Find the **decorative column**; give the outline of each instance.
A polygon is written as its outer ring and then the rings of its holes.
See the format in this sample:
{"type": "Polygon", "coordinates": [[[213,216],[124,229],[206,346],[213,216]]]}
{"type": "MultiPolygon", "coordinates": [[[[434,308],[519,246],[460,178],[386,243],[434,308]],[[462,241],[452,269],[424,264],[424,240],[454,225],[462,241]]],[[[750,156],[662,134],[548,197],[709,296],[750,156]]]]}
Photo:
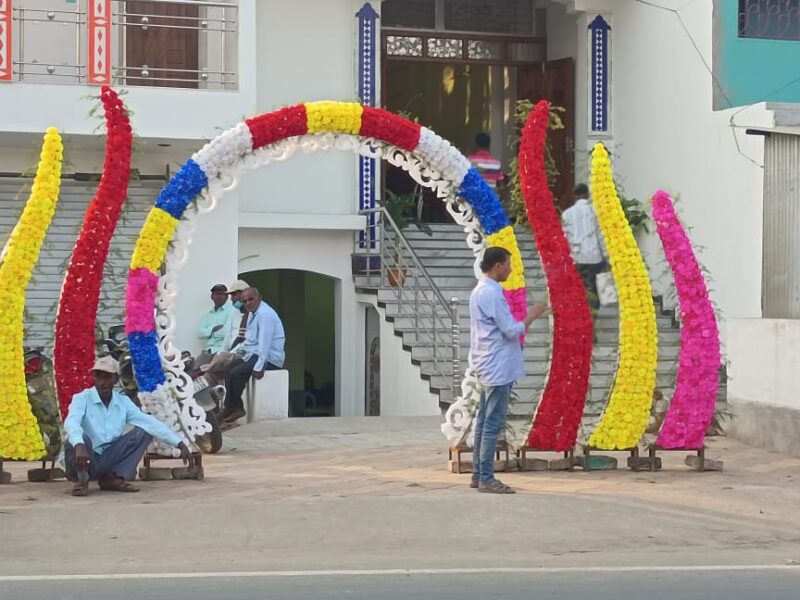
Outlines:
{"type": "MultiPolygon", "coordinates": [[[[358,58],[359,62],[359,73],[358,92],[361,103],[367,106],[375,106],[376,84],[375,78],[376,64],[377,21],[379,16],[370,3],[366,2],[356,14],[359,20],[358,34],[359,40],[358,58]]],[[[377,160],[361,156],[359,160],[359,210],[372,209],[375,205],[377,160]]],[[[376,238],[374,227],[376,218],[374,214],[368,215],[370,248],[375,248],[376,238]]],[[[359,239],[360,248],[365,246],[365,233],[361,232],[359,239]]]]}
{"type": "Polygon", "coordinates": [[[13,71],[12,20],[13,9],[11,0],[0,0],[0,81],[12,81],[13,71]]]}
{"type": "Polygon", "coordinates": [[[589,49],[591,62],[590,79],[590,112],[589,135],[602,135],[610,132],[609,116],[610,98],[610,54],[611,28],[602,15],[598,15],[588,26],[589,34],[589,49]]]}
{"type": "Polygon", "coordinates": [[[88,83],[98,85],[109,84],[111,80],[111,0],[90,0],[88,8],[88,63],[88,83]]]}

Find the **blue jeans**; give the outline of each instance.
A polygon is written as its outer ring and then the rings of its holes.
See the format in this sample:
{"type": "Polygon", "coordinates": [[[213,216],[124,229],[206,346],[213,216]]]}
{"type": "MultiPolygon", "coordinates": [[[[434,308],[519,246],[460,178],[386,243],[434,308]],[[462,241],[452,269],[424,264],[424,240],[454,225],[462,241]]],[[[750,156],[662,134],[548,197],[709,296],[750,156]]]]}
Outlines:
{"type": "Polygon", "coordinates": [[[494,459],[498,438],[505,425],[510,394],[513,383],[499,386],[487,387],[482,391],[474,428],[473,461],[473,468],[472,479],[484,484],[491,484],[494,480],[494,459]]]}
{"type": "MultiPolygon", "coordinates": [[[[89,480],[97,480],[112,472],[118,476],[130,481],[134,479],[137,467],[153,437],[139,427],[135,427],[128,432],[115,440],[106,448],[102,454],[98,454],[93,451],[92,443],[88,436],[84,435],[84,444],[90,456],[89,480]]],[[[75,456],[75,449],[68,441],[65,445],[65,469],[67,478],[72,481],[77,481],[77,475],[74,464],[75,456]]]]}

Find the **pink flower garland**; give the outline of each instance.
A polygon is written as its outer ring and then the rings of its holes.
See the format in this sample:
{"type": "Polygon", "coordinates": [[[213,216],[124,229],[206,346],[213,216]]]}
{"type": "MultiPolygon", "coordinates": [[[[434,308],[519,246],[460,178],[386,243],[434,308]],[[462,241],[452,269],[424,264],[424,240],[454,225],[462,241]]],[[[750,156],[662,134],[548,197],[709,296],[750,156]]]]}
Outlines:
{"type": "Polygon", "coordinates": [[[703,447],[705,435],[713,417],[718,389],[718,377],[721,360],[717,321],[709,298],[706,284],[691,244],[675,212],[672,200],[666,192],[659,190],[653,197],[653,215],[666,257],[673,274],[678,297],[682,322],[681,329],[681,343],[676,388],[656,444],[665,449],[699,449],[703,447]]]}
{"type": "Polygon", "coordinates": [[[92,385],[91,369],[95,356],[95,335],[96,317],[102,280],[110,242],[127,195],[132,151],[132,132],[126,109],[116,93],[108,85],[101,88],[101,101],[105,110],[107,137],[103,172],[97,191],[88,208],[63,284],[55,326],[54,364],[59,402],[62,416],[66,417],[73,395],[92,385]]]}

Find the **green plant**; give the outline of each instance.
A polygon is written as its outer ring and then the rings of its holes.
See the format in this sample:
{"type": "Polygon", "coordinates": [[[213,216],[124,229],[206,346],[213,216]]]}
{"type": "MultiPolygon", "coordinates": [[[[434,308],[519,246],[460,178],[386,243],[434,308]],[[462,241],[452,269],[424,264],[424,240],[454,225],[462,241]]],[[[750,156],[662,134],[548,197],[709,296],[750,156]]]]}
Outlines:
{"type": "Polygon", "coordinates": [[[642,229],[645,233],[649,233],[648,223],[650,218],[643,205],[640,201],[634,198],[628,199],[621,192],[617,192],[624,212],[630,226],[635,236],[642,229]]]}
{"type": "MultiPolygon", "coordinates": [[[[527,213],[520,185],[518,159],[516,152],[510,163],[509,194],[507,213],[511,221],[516,225],[527,224],[527,213]]],[[[525,99],[517,101],[515,115],[516,128],[509,142],[512,147],[517,148],[522,129],[535,105],[530,100],[525,99]]],[[[559,174],[552,152],[551,144],[548,139],[546,146],[545,167],[549,186],[552,188],[559,174]]],[[[563,129],[564,125],[560,115],[565,111],[560,107],[551,106],[548,129],[552,131],[563,129]]]]}
{"type": "Polygon", "coordinates": [[[428,236],[432,236],[432,231],[430,227],[421,220],[422,214],[422,201],[423,197],[419,186],[415,186],[414,190],[409,193],[397,194],[387,189],[385,192],[387,198],[379,203],[387,212],[399,231],[402,231],[410,225],[414,225],[428,236]]]}

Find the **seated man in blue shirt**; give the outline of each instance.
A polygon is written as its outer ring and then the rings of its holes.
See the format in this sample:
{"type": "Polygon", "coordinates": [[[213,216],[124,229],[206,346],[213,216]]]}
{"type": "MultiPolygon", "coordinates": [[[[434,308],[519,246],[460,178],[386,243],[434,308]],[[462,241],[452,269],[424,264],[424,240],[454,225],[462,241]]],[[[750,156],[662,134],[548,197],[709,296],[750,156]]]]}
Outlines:
{"type": "Polygon", "coordinates": [[[137,467],[153,437],[157,438],[179,449],[185,464],[192,464],[191,452],[178,435],[156,418],[143,412],[126,396],[113,389],[118,379],[119,366],[116,360],[108,356],[97,359],[92,369],[95,386],[74,395],[64,425],[67,437],[65,448],[65,464],[67,479],[76,482],[71,493],[75,496],[87,496],[89,480],[97,480],[102,490],[138,493],[138,489],[128,482],[135,477],[137,467]],[[133,425],[131,430],[123,434],[126,425],[133,425]]]}
{"type": "Polygon", "coordinates": [[[285,337],[283,325],[275,310],[262,300],[260,292],[252,287],[244,291],[242,297],[246,311],[249,313],[244,341],[232,350],[241,355],[243,361],[231,364],[226,371],[225,379],[226,391],[226,406],[219,418],[226,423],[233,423],[246,415],[243,404],[242,395],[251,375],[256,379],[261,379],[266,370],[277,370],[283,367],[285,356],[284,349],[285,337]]]}
{"type": "Polygon", "coordinates": [[[524,358],[520,337],[526,333],[532,322],[546,311],[544,304],[534,303],[521,323],[513,317],[500,284],[508,279],[511,273],[511,254],[503,247],[490,247],[485,250],[480,266],[484,275],[472,292],[470,298],[470,363],[482,387],[478,411],[474,422],[473,469],[471,487],[486,493],[511,494],[514,490],[494,478],[494,457],[498,438],[505,425],[510,394],[514,382],[524,376],[524,358]]]}

